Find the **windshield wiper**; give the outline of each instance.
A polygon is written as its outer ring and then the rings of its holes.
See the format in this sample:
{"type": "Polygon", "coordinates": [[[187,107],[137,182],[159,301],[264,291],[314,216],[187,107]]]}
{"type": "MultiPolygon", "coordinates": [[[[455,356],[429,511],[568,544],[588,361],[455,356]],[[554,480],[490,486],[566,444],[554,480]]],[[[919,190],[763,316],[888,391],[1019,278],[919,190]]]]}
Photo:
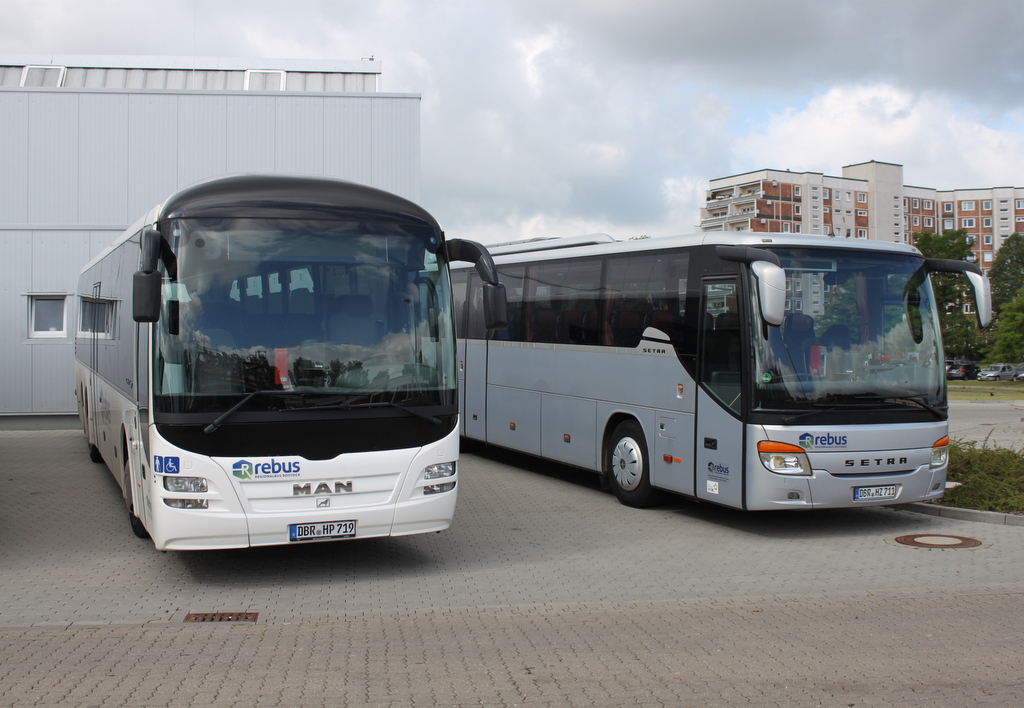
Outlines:
{"type": "Polygon", "coordinates": [[[365,408],[390,407],[398,409],[404,412],[427,422],[433,425],[439,425],[443,423],[441,419],[431,415],[403,405],[398,403],[388,401],[374,402],[360,402],[356,403],[351,401],[343,403],[323,405],[312,405],[304,407],[294,407],[279,409],[283,412],[288,411],[321,410],[343,410],[365,408]]]}
{"type": "Polygon", "coordinates": [[[946,414],[942,410],[929,404],[919,396],[888,396],[876,394],[859,394],[849,396],[850,402],[839,401],[837,396],[828,396],[829,400],[822,402],[810,402],[807,403],[816,409],[791,416],[783,419],[783,424],[788,425],[812,416],[839,411],[848,411],[853,408],[862,407],[868,402],[875,404],[875,407],[883,405],[888,401],[906,401],[917,405],[927,410],[940,419],[946,419],[946,414]]]}
{"type": "Polygon", "coordinates": [[[784,425],[789,425],[805,418],[821,414],[833,412],[843,409],[841,407],[831,406],[826,408],[809,411],[799,414],[787,417],[782,420],[784,425]]]}
{"type": "Polygon", "coordinates": [[[236,404],[222,414],[210,424],[204,428],[204,434],[210,434],[220,427],[223,422],[249,401],[257,395],[268,394],[280,394],[282,391],[274,390],[257,390],[250,393],[236,404]]]}
{"type": "Polygon", "coordinates": [[[888,396],[876,394],[863,394],[852,397],[856,399],[871,400],[881,402],[890,400],[895,401],[906,401],[917,405],[927,410],[940,419],[945,419],[947,416],[946,412],[926,402],[923,396],[888,396]]]}

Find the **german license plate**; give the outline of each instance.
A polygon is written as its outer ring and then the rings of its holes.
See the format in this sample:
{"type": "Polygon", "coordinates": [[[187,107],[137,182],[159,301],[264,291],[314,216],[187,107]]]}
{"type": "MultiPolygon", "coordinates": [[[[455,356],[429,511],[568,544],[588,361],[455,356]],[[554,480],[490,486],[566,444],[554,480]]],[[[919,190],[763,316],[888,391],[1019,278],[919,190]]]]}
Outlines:
{"type": "Polygon", "coordinates": [[[865,487],[854,488],[854,500],[877,500],[892,499],[896,498],[898,491],[898,487],[894,485],[883,486],[865,487]]]}
{"type": "Polygon", "coordinates": [[[356,536],[356,520],[346,520],[344,521],[332,521],[303,524],[294,524],[289,526],[289,541],[303,541],[325,539],[350,538],[356,536]]]}

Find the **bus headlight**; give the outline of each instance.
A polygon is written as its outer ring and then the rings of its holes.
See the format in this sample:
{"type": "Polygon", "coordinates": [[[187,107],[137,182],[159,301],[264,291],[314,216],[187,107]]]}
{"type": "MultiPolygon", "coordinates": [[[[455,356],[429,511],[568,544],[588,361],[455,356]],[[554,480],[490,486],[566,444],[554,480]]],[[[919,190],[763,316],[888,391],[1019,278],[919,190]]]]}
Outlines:
{"type": "Polygon", "coordinates": [[[446,462],[427,466],[424,471],[424,479],[439,479],[453,476],[456,471],[456,462],[446,462]]]}
{"type": "Polygon", "coordinates": [[[811,476],[812,470],[809,461],[803,448],[791,444],[772,441],[758,441],[757,447],[760,460],[766,469],[777,474],[811,476]]]}
{"type": "Polygon", "coordinates": [[[936,441],[933,445],[931,453],[930,466],[932,469],[944,466],[948,460],[948,453],[949,437],[946,436],[936,441]]]}
{"type": "Polygon", "coordinates": [[[178,493],[206,493],[208,490],[208,484],[206,478],[192,477],[165,476],[163,484],[165,490],[178,493]]]}
{"type": "MultiPolygon", "coordinates": [[[[456,462],[452,461],[450,462],[440,463],[427,466],[424,470],[424,478],[427,480],[440,480],[452,477],[456,474],[456,462]]],[[[453,490],[456,484],[454,480],[449,482],[445,482],[428,485],[423,487],[423,494],[428,495],[441,493],[453,490]]]]}

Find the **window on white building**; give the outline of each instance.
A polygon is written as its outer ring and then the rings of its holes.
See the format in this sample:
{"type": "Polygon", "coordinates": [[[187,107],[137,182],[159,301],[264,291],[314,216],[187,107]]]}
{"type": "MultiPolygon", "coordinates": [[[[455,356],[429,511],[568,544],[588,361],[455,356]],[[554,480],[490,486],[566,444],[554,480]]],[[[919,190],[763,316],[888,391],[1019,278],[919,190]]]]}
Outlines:
{"type": "Polygon", "coordinates": [[[59,87],[63,85],[66,73],[66,67],[62,66],[42,65],[30,65],[23,68],[19,86],[26,87],[59,87]]]}
{"type": "Polygon", "coordinates": [[[975,218],[961,218],[961,228],[975,228],[975,218]]]}
{"type": "Polygon", "coordinates": [[[943,212],[946,213],[952,213],[953,211],[953,203],[951,202],[944,202],[943,205],[943,212]]]}
{"type": "Polygon", "coordinates": [[[924,220],[924,226],[927,227],[932,227],[933,225],[933,219],[930,217],[925,217],[924,220]]]}
{"type": "Polygon", "coordinates": [[[66,336],[66,295],[29,295],[29,338],[60,338],[66,336]]]}
{"type": "Polygon", "coordinates": [[[991,245],[993,242],[993,238],[991,234],[986,234],[983,238],[983,243],[987,245],[991,245]]]}
{"type": "Polygon", "coordinates": [[[261,91],[281,91],[285,89],[285,72],[278,70],[246,70],[244,78],[244,90],[261,91]]]}
{"type": "Polygon", "coordinates": [[[857,192],[857,196],[856,194],[858,204],[859,203],[867,203],[867,194],[863,192],[857,192]]]}
{"type": "Polygon", "coordinates": [[[991,211],[992,209],[992,202],[989,200],[987,200],[982,202],[982,210],[985,211],[991,211]]]}
{"type": "Polygon", "coordinates": [[[926,210],[930,210],[933,208],[932,205],[932,201],[930,200],[924,200],[923,203],[923,208],[926,210]]]}
{"type": "Polygon", "coordinates": [[[991,218],[985,218],[981,221],[983,221],[983,226],[986,227],[991,227],[993,222],[991,218]]]}
{"type": "Polygon", "coordinates": [[[973,211],[975,208],[975,201],[960,201],[960,207],[961,211],[973,211]]]}

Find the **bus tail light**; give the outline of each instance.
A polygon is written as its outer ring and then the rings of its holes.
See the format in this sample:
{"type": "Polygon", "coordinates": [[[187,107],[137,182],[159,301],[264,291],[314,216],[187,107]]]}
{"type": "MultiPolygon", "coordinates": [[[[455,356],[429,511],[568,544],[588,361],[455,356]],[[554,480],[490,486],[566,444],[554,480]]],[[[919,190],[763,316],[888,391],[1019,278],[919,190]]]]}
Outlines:
{"type": "Polygon", "coordinates": [[[950,441],[947,435],[933,443],[931,454],[930,465],[932,469],[945,465],[948,460],[948,446],[950,441]]]}
{"type": "Polygon", "coordinates": [[[758,441],[757,447],[760,460],[766,469],[777,474],[794,475],[803,475],[808,476],[812,474],[812,470],[804,449],[798,446],[786,443],[771,441],[758,441]]]}

